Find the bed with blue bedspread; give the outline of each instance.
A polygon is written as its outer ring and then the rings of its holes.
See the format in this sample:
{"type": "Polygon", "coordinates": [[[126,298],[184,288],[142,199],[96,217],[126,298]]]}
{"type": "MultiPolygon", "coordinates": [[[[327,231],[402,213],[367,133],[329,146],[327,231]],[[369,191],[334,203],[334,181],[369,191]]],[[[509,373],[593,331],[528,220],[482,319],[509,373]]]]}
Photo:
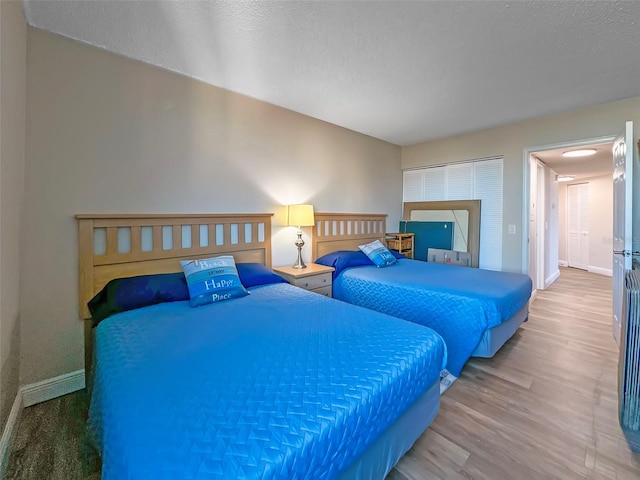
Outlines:
{"type": "Polygon", "coordinates": [[[324,256],[315,262],[335,267],[333,286],[334,298],[411,321],[434,329],[444,338],[448,351],[447,371],[457,378],[465,362],[472,356],[491,357],[515,332],[528,315],[528,302],[532,289],[532,282],[527,275],[499,272],[418,261],[402,257],[395,264],[379,269],[361,251],[339,251],[324,256]]]}
{"type": "Polygon", "coordinates": [[[111,314],[95,328],[94,375],[88,428],[102,457],[102,479],[280,479],[383,478],[434,418],[439,406],[439,374],[444,362],[445,346],[440,336],[431,329],[331,299],[286,284],[280,283],[251,287],[247,296],[194,308],[186,301],[166,302],[111,314]]]}

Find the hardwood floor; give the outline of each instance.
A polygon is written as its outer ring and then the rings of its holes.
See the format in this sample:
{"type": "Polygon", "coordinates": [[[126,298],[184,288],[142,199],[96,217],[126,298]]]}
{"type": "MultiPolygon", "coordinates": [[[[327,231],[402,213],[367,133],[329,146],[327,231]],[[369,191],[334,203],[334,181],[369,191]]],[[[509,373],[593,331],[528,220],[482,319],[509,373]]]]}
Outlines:
{"type": "MultiPolygon", "coordinates": [[[[532,305],[529,320],[493,359],[472,359],[465,367],[459,380],[443,395],[441,409],[434,422],[388,476],[388,480],[448,479],[640,479],[640,456],[629,451],[617,421],[617,348],[611,333],[611,278],[563,267],[560,279],[547,290],[540,292],[532,305]]],[[[83,447],[83,429],[87,408],[86,392],[82,391],[25,409],[12,450],[7,475],[7,479],[99,479],[99,464],[92,452],[83,447]]]]}
{"type": "Polygon", "coordinates": [[[640,479],[640,455],[631,453],[625,441],[617,419],[617,346],[612,336],[611,315],[611,278],[562,267],[560,277],[549,289],[539,292],[530,309],[529,320],[492,359],[473,359],[465,366],[460,379],[441,397],[441,409],[434,422],[389,475],[388,480],[423,479],[640,479]]]}

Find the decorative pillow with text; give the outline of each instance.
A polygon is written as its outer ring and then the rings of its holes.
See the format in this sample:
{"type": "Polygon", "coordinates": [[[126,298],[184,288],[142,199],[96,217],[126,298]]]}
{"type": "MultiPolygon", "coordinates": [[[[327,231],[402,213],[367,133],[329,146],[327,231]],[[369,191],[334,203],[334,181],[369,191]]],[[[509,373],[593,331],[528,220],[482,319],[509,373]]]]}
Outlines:
{"type": "Polygon", "coordinates": [[[385,267],[396,263],[397,261],[395,257],[379,240],[377,240],[365,245],[360,245],[359,248],[377,267],[385,267]]]}
{"type": "Polygon", "coordinates": [[[248,295],[247,291],[240,280],[233,256],[221,256],[205,259],[184,260],[180,262],[185,275],[189,292],[191,307],[199,306],[248,295]]]}

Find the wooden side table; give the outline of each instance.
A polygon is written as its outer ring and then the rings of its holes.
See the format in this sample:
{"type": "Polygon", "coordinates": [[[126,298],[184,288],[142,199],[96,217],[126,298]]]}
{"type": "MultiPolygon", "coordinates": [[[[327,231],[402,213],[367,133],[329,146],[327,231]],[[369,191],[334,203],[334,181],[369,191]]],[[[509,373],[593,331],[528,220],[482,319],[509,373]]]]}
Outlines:
{"type": "Polygon", "coordinates": [[[414,241],[415,233],[397,233],[394,232],[390,233],[386,233],[387,249],[396,251],[404,255],[408,258],[414,259],[414,241]]]}

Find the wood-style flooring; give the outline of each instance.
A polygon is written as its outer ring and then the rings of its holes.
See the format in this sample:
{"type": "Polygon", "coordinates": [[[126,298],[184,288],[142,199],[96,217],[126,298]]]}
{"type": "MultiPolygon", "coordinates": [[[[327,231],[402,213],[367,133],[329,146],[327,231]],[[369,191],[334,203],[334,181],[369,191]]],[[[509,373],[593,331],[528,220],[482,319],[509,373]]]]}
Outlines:
{"type": "MultiPolygon", "coordinates": [[[[617,347],[611,333],[611,278],[563,267],[560,278],[548,289],[539,292],[531,307],[529,320],[493,359],[472,359],[465,367],[460,378],[442,397],[441,408],[434,422],[388,476],[387,480],[452,479],[522,480],[529,479],[640,479],[640,455],[634,454],[628,449],[617,420],[617,347]]],[[[83,432],[87,409],[86,393],[82,391],[25,409],[13,444],[6,479],[99,479],[99,463],[92,452],[84,447],[83,432]]]]}
{"type": "Polygon", "coordinates": [[[473,359],[465,366],[460,379],[441,397],[441,409],[433,423],[389,475],[388,480],[425,479],[640,479],[640,455],[631,452],[625,442],[617,418],[617,346],[612,335],[611,278],[562,267],[560,278],[545,291],[538,291],[536,300],[531,305],[529,319],[492,359],[473,359]]]}

